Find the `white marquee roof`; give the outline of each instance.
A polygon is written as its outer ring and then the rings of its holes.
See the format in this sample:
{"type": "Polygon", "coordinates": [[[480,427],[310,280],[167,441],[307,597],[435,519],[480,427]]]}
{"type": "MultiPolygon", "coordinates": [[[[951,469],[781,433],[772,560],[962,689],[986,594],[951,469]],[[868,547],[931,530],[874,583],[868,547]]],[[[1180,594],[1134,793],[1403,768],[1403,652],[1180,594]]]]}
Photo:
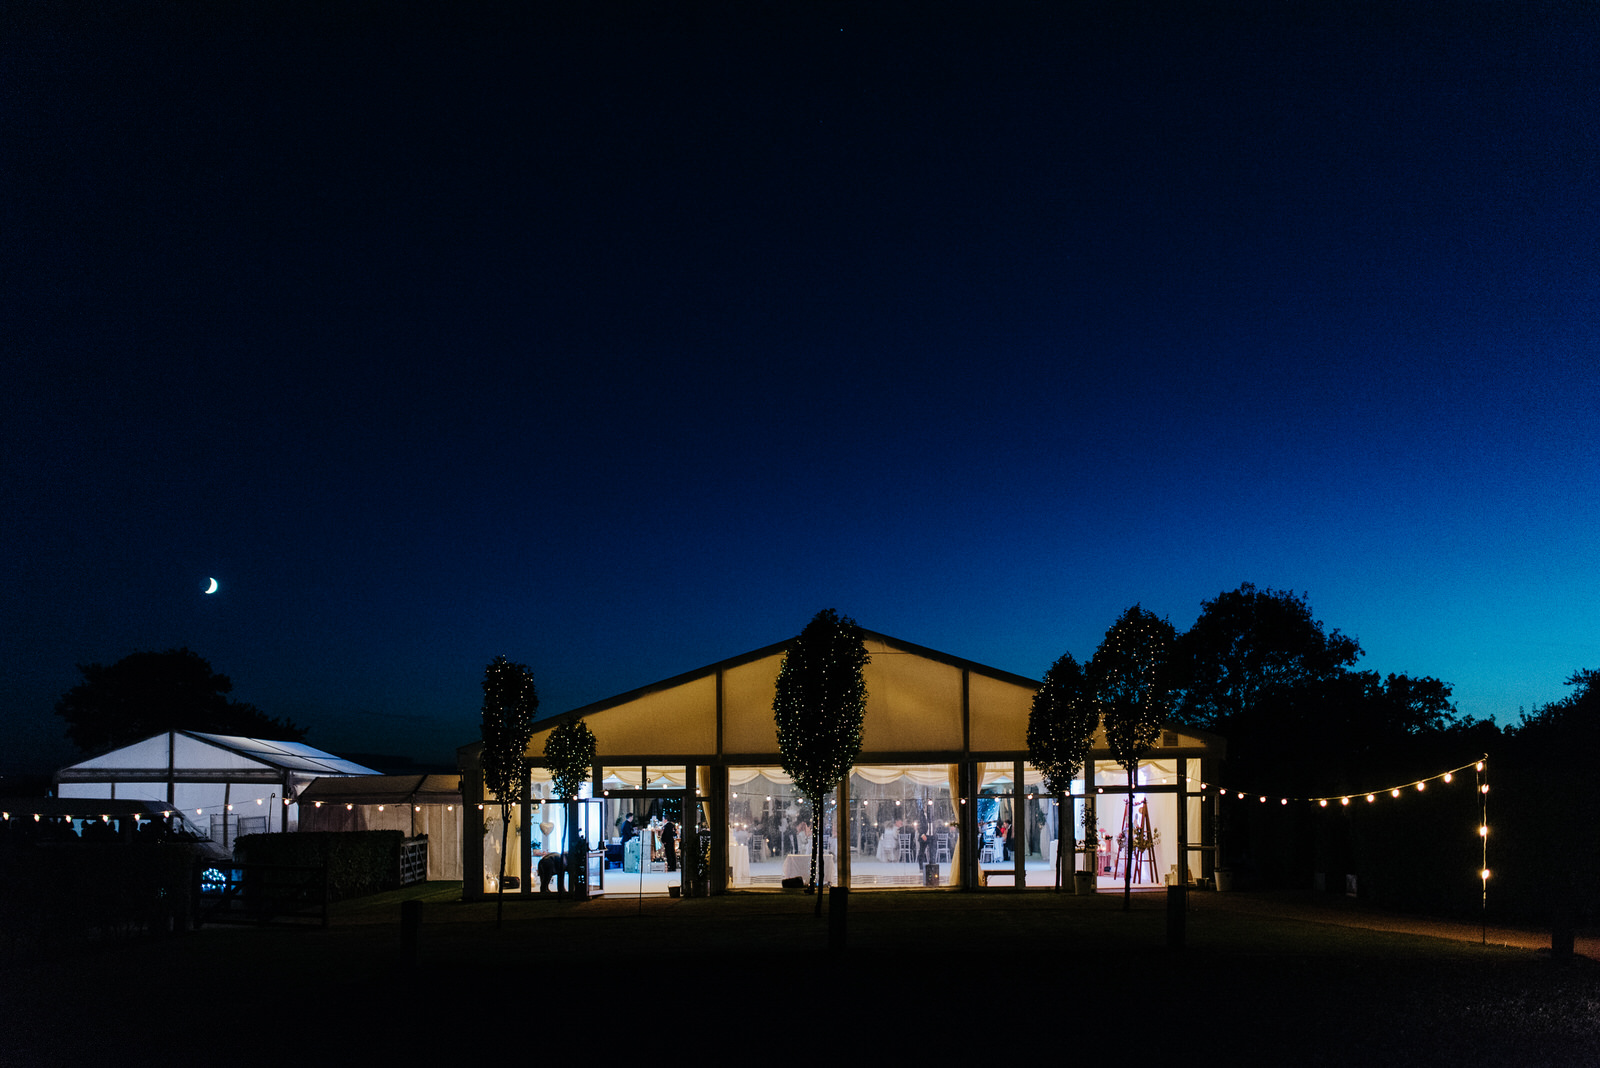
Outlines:
{"type": "Polygon", "coordinates": [[[192,777],[223,778],[237,772],[256,779],[264,774],[301,780],[322,776],[371,775],[377,772],[356,763],[297,742],[278,741],[186,731],[168,731],[96,756],[61,769],[56,776],[58,782],[108,782],[192,777]]]}
{"type": "MultiPolygon", "coordinates": [[[[659,755],[760,763],[775,759],[778,749],[772,708],[778,674],[788,641],[748,653],[538,722],[527,751],[532,762],[541,763],[548,733],[560,722],[583,718],[596,735],[598,761],[603,764],[648,761],[659,755]]],[[[1026,750],[1026,724],[1039,681],[864,630],[865,644],[871,658],[864,674],[868,695],[860,763],[933,759],[936,754],[1015,754],[1026,750]]],[[[1184,750],[1190,755],[1221,754],[1221,739],[1193,728],[1168,726],[1154,752],[1184,750]]],[[[477,764],[481,742],[460,749],[464,768],[477,764]]],[[[1097,732],[1095,750],[1104,756],[1104,736],[1097,732]]]]}

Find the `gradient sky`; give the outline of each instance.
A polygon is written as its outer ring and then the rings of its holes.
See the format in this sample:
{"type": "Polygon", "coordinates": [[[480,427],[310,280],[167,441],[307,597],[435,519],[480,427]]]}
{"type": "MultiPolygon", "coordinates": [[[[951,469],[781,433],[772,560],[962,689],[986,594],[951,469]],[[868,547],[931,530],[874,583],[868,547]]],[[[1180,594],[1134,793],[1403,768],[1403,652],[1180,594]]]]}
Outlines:
{"type": "Polygon", "coordinates": [[[1318,618],[1361,642],[1361,668],[1443,678],[1463,713],[1509,723],[1600,662],[1600,48],[1592,5],[1279,3],[1054,5],[599,4],[512,17],[496,6],[260,3],[194,11],[134,2],[113,15],[24,13],[3,34],[0,554],[0,773],[54,768],[74,756],[51,709],[83,663],[187,644],[235,680],[234,696],[309,727],[309,744],[448,764],[476,734],[483,665],[501,652],[533,667],[546,713],[561,711],[792,636],[821,608],[834,607],[871,629],[1035,678],[1064,650],[1086,660],[1118,613],[1136,601],[1186,629],[1205,600],[1245,582],[1306,592],[1318,618]]]}

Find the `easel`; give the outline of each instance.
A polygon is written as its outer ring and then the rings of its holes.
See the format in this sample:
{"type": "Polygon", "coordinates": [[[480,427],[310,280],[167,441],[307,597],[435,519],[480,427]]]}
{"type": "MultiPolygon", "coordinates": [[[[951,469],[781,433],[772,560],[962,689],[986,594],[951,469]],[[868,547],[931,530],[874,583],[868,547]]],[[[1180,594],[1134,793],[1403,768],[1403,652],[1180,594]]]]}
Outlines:
{"type": "Polygon", "coordinates": [[[1136,807],[1131,794],[1124,802],[1123,833],[1118,836],[1118,846],[1115,871],[1121,873],[1125,863],[1132,865],[1132,881],[1145,883],[1144,872],[1148,868],[1149,882],[1157,882],[1157,864],[1155,856],[1155,840],[1150,826],[1147,800],[1139,800],[1136,807]],[[1134,849],[1134,842],[1141,840],[1149,844],[1147,849],[1134,849]]]}

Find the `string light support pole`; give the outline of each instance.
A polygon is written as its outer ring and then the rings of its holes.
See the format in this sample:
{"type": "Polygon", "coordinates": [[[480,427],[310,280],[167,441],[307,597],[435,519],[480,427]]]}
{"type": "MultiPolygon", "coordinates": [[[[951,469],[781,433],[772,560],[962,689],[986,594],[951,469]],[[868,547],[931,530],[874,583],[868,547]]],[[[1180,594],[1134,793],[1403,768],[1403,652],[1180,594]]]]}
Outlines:
{"type": "Polygon", "coordinates": [[[1481,846],[1481,856],[1480,873],[1482,887],[1481,891],[1480,914],[1481,925],[1480,944],[1486,945],[1487,915],[1487,885],[1490,872],[1487,862],[1487,841],[1488,831],[1487,808],[1488,782],[1487,769],[1487,755],[1475,765],[1477,793],[1480,807],[1479,833],[1481,846]]]}

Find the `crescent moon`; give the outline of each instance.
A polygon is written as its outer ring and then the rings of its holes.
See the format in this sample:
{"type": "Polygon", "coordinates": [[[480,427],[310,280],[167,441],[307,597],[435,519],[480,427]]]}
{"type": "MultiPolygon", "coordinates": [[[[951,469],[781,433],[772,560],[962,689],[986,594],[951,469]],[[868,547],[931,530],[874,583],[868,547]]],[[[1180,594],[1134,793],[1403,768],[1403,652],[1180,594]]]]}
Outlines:
{"type": "Polygon", "coordinates": [[[208,579],[208,588],[203,591],[207,594],[213,594],[218,591],[219,586],[217,581],[214,577],[208,579]]]}

